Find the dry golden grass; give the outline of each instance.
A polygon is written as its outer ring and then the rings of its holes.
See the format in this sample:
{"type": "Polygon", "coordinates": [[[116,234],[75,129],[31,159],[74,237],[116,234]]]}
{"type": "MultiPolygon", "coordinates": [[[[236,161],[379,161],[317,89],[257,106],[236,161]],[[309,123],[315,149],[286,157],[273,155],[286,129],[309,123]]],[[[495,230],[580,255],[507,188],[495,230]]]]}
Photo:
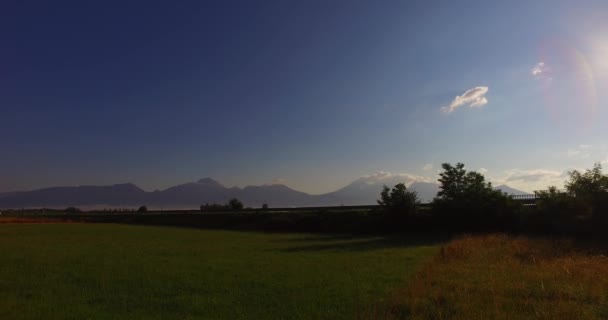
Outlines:
{"type": "Polygon", "coordinates": [[[394,293],[384,305],[377,307],[369,318],[396,319],[587,319],[608,319],[608,258],[600,253],[577,249],[570,241],[495,235],[467,236],[454,240],[442,247],[438,256],[403,289],[394,293]]]}

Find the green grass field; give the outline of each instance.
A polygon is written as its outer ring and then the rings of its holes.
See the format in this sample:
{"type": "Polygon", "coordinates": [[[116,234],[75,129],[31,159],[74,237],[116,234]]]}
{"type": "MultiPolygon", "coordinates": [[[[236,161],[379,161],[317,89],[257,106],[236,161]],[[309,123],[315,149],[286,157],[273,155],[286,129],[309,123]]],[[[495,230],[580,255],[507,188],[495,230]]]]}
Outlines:
{"type": "Polygon", "coordinates": [[[351,319],[370,313],[370,308],[382,304],[398,288],[404,287],[422,265],[438,252],[439,244],[431,238],[411,237],[390,238],[380,237],[353,237],[322,235],[246,233],[176,228],[131,226],[107,224],[2,224],[0,230],[0,319],[200,319],[351,319]]]}

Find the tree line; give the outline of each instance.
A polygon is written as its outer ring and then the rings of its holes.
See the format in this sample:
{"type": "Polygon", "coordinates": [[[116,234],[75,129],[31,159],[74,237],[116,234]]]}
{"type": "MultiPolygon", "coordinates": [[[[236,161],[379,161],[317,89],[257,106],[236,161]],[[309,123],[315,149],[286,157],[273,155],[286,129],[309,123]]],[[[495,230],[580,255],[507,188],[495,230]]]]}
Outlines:
{"type": "Polygon", "coordinates": [[[535,191],[537,201],[535,206],[525,206],[507,194],[493,188],[481,173],[466,170],[463,163],[452,164],[444,163],[439,177],[440,190],[433,200],[429,209],[423,210],[416,192],[408,189],[402,182],[391,188],[384,186],[378,203],[392,219],[401,222],[418,222],[425,219],[437,225],[445,224],[452,228],[478,230],[496,229],[509,230],[534,230],[556,232],[582,232],[602,230],[608,226],[608,175],[603,173],[601,164],[597,163],[592,168],[582,172],[575,170],[568,172],[568,178],[565,182],[565,191],[561,192],[554,186],[549,186],[546,191],[535,191]]]}

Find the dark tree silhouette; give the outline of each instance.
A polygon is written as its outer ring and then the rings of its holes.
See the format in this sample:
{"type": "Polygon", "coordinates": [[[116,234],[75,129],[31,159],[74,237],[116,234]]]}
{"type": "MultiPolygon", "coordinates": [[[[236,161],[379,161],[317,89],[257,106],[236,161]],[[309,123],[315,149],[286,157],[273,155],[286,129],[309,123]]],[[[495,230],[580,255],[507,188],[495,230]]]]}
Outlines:
{"type": "Polygon", "coordinates": [[[608,175],[603,174],[601,164],[596,163],[592,169],[588,169],[583,173],[576,170],[568,172],[569,180],[564,183],[568,194],[577,200],[571,199],[576,207],[574,214],[583,217],[590,217],[595,221],[604,224],[608,223],[608,175]]]}
{"type": "Polygon", "coordinates": [[[601,164],[596,163],[592,169],[589,169],[582,173],[576,170],[568,172],[569,180],[565,182],[566,189],[570,195],[578,197],[594,197],[608,192],[608,176],[603,174],[601,164]]]}
{"type": "Polygon", "coordinates": [[[230,200],[228,204],[229,208],[233,210],[242,210],[244,207],[243,203],[239,200],[236,198],[234,198],[230,200]]]}
{"type": "Polygon", "coordinates": [[[511,223],[514,218],[519,205],[503,192],[493,189],[492,184],[486,181],[483,175],[474,171],[466,171],[463,163],[458,163],[454,166],[445,162],[442,166],[444,171],[439,175],[440,189],[437,196],[433,201],[433,208],[435,213],[443,218],[446,223],[454,223],[473,228],[507,225],[511,223]]]}
{"type": "Polygon", "coordinates": [[[142,206],[138,208],[137,212],[142,213],[144,213],[148,211],[147,207],[146,206],[142,206]]]}
{"type": "Polygon", "coordinates": [[[412,215],[416,213],[418,206],[421,202],[418,197],[417,193],[414,191],[407,190],[405,184],[399,183],[391,189],[384,185],[381,195],[381,199],[377,201],[379,205],[391,212],[396,213],[401,213],[407,215],[412,215]]]}

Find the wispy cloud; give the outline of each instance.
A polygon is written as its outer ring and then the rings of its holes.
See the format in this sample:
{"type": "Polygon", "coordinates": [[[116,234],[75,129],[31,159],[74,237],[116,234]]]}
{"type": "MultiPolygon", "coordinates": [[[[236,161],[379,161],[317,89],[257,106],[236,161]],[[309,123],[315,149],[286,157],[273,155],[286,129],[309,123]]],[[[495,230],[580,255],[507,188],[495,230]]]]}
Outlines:
{"type": "Polygon", "coordinates": [[[428,163],[424,165],[422,169],[424,171],[431,171],[433,169],[433,165],[429,163],[428,163]]]}
{"type": "Polygon", "coordinates": [[[507,173],[506,181],[514,181],[531,182],[535,182],[555,178],[562,178],[566,176],[564,172],[556,171],[552,170],[538,169],[531,170],[512,170],[507,173]]]}
{"type": "Polygon", "coordinates": [[[288,181],[287,179],[278,177],[279,178],[275,178],[267,185],[283,185],[287,183],[288,181]]]}
{"type": "Polygon", "coordinates": [[[568,178],[567,171],[561,171],[545,169],[533,169],[525,170],[513,169],[505,172],[503,176],[488,178],[496,185],[500,185],[505,184],[511,187],[530,192],[537,190],[544,190],[553,185],[563,189],[564,181],[568,178]]]}
{"type": "Polygon", "coordinates": [[[358,180],[368,184],[383,184],[381,183],[389,184],[404,183],[409,186],[412,182],[430,182],[435,180],[429,177],[420,176],[407,173],[395,173],[384,171],[380,171],[370,175],[364,175],[358,180]]]}
{"type": "Polygon", "coordinates": [[[485,174],[488,172],[488,169],[484,168],[479,168],[477,171],[478,173],[485,174]]]}
{"type": "Polygon", "coordinates": [[[553,80],[553,74],[552,70],[546,63],[541,61],[536,64],[530,71],[531,75],[535,78],[542,81],[545,85],[550,85],[553,80]]]}
{"type": "Polygon", "coordinates": [[[456,96],[449,106],[440,108],[443,112],[450,113],[454,111],[458,108],[462,106],[467,106],[471,108],[484,106],[489,102],[485,96],[489,89],[487,86],[479,86],[468,90],[463,93],[462,95],[456,96]]]}
{"type": "Polygon", "coordinates": [[[549,68],[543,61],[539,62],[532,68],[531,73],[533,76],[538,77],[544,74],[548,71],[549,71],[549,68]]]}
{"type": "Polygon", "coordinates": [[[590,150],[592,146],[591,145],[581,144],[576,148],[572,149],[568,149],[567,152],[568,157],[574,157],[584,159],[590,158],[591,157],[590,150]]]}

